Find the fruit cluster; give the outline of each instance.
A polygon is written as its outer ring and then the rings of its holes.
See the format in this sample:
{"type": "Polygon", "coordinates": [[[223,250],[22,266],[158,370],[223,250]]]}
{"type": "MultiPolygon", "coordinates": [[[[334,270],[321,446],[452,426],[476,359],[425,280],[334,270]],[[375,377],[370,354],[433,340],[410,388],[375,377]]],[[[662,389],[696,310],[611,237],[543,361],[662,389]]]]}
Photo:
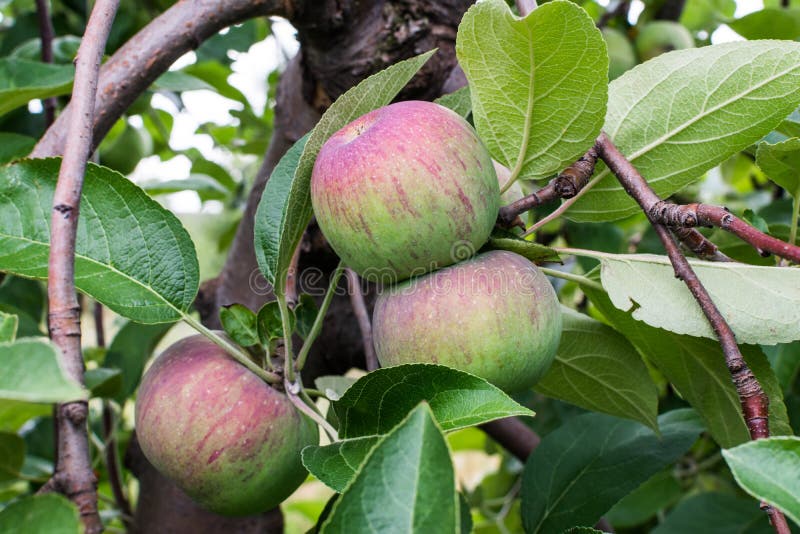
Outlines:
{"type": "Polygon", "coordinates": [[[380,364],[438,363],[473,373],[508,391],[524,389],[536,382],[551,364],[560,339],[561,317],[557,296],[544,275],[528,260],[510,252],[492,251],[473,256],[486,242],[495,223],[500,203],[498,177],[490,155],[468,122],[450,110],[429,102],[408,101],[390,105],[361,116],[332,136],[320,150],[313,170],[311,186],[312,205],[322,232],[345,263],[366,279],[385,285],[375,304],[373,323],[375,348],[380,364]]]}

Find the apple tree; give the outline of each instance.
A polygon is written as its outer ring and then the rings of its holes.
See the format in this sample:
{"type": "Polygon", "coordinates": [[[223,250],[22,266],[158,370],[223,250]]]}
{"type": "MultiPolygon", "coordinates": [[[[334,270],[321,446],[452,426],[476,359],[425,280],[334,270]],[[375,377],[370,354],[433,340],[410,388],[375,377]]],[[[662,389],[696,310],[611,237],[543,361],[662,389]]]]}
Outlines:
{"type": "Polygon", "coordinates": [[[738,16],[735,0],[440,1],[96,0],[92,3],[13,0],[0,5],[0,532],[614,532],[788,532],[800,526],[800,263],[797,229],[800,210],[800,13],[795,3],[766,0],[762,9],[738,16]],[[252,60],[275,63],[259,82],[262,105],[236,79],[252,60]],[[194,120],[189,144],[185,126],[198,94],[225,119],[194,120]],[[176,208],[187,197],[199,207],[194,214],[176,208]]]}

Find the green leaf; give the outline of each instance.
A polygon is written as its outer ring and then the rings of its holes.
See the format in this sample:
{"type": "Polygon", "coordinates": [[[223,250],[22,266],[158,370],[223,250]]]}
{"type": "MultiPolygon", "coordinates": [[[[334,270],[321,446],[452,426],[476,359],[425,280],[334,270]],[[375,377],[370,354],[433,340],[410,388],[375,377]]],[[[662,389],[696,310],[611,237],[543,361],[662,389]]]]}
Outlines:
{"type": "Polygon", "coordinates": [[[560,262],[562,261],[558,253],[553,249],[547,246],[531,241],[523,239],[505,230],[495,228],[487,243],[486,247],[495,250],[505,250],[513,252],[526,258],[533,262],[560,262]]]}
{"type": "MultiPolygon", "coordinates": [[[[198,265],[193,243],[176,217],[119,174],[107,168],[88,164],[81,202],[75,257],[75,281],[77,288],[91,296],[124,317],[144,323],[171,322],[183,317],[188,311],[196,296],[199,280],[198,265]]],[[[0,271],[7,271],[26,277],[45,279],[47,275],[49,248],[49,227],[54,190],[61,159],[24,160],[11,166],[0,167],[0,271]]]]}
{"type": "Polygon", "coordinates": [[[728,26],[737,33],[749,40],[764,39],[772,39],[795,40],[800,36],[800,9],[765,8],[748,14],[736,20],[729,22],[728,26]]]}
{"type": "Polygon", "coordinates": [[[4,132],[0,132],[0,164],[5,164],[17,159],[21,158],[29,154],[35,145],[36,139],[26,136],[14,133],[4,132]]]}
{"type": "Polygon", "coordinates": [[[604,515],[608,521],[616,527],[630,528],[644,523],[663,510],[671,506],[681,499],[683,491],[680,483],[670,468],[655,475],[621,500],[604,515]]]}
{"type": "Polygon", "coordinates": [[[337,131],[365,113],[389,104],[435,51],[433,50],[410,59],[399,62],[367,78],[338,98],[325,113],[310,134],[296,143],[278,164],[266,186],[256,215],[255,230],[255,249],[260,269],[279,295],[284,291],[284,282],[291,258],[312,216],[312,208],[310,194],[310,183],[314,162],[324,142],[337,131]],[[278,183],[272,184],[277,175],[278,183]]]}
{"type": "Polygon", "coordinates": [[[61,495],[50,493],[51,494],[28,496],[12,503],[0,512],[0,532],[8,534],[79,534],[83,531],[79,518],[78,510],[71,502],[61,495]]]}
{"type": "Polygon", "coordinates": [[[747,442],[734,448],[721,451],[739,485],[751,495],[780,509],[796,523],[800,524],[800,438],[793,436],[789,437],[774,437],[747,442]]]}
{"type": "Polygon", "coordinates": [[[450,93],[443,95],[435,100],[434,102],[450,109],[466,119],[472,112],[472,107],[469,86],[465,85],[459,89],[450,93]]]}
{"type": "Polygon", "coordinates": [[[187,178],[162,181],[158,180],[141,183],[142,189],[152,196],[156,196],[189,190],[197,192],[202,201],[211,200],[222,200],[228,197],[229,192],[215,180],[210,177],[199,174],[194,174],[187,178]]]}
{"type": "Polygon", "coordinates": [[[684,534],[688,532],[701,532],[705,534],[728,534],[734,532],[744,534],[769,534],[774,532],[771,528],[765,513],[760,509],[756,501],[742,498],[727,494],[709,492],[692,496],[679,503],[659,526],[650,532],[654,534],[684,534]]]}
{"type": "Polygon", "coordinates": [[[641,358],[632,345],[619,333],[600,322],[563,307],[563,326],[561,339],[555,361],[548,372],[535,386],[535,390],[545,395],[565,401],[590,410],[635,420],[657,430],[658,393],[641,358]]]}
{"type": "Polygon", "coordinates": [[[454,472],[447,444],[428,406],[422,403],[376,445],[356,477],[333,506],[332,512],[321,528],[322,533],[381,532],[395,531],[400,532],[440,533],[458,532],[460,519],[454,472]]]}
{"type": "Polygon", "coordinates": [[[638,423],[600,414],[587,414],[575,417],[558,429],[547,435],[526,462],[521,491],[523,522],[527,533],[558,532],[574,524],[593,524],[616,502],[666,466],[677,460],[696,440],[702,430],[702,423],[693,411],[684,409],[669,412],[658,417],[660,436],[638,423]]]}
{"type": "Polygon", "coordinates": [[[259,338],[257,326],[257,316],[253,311],[241,304],[234,304],[229,306],[225,306],[221,308],[219,314],[221,323],[223,328],[233,341],[244,347],[252,346],[259,343],[259,338]]]}
{"type": "MultiPolygon", "coordinates": [[[[689,260],[692,267],[741,343],[772,344],[800,339],[800,269],[756,266],[730,262],[712,262],[689,260]]],[[[614,305],[620,310],[631,311],[634,318],[650,325],[677,333],[717,339],[708,321],[686,285],[675,277],[673,267],[667,257],[647,254],[626,255],[603,254],[601,258],[601,281],[614,305]]]]}
{"type": "Polygon", "coordinates": [[[333,400],[339,400],[344,394],[358,379],[344,376],[331,375],[329,376],[325,376],[317,377],[314,381],[316,388],[323,392],[328,399],[333,400]]]}
{"type": "Polygon", "coordinates": [[[10,314],[0,311],[0,343],[5,342],[11,342],[15,341],[19,321],[19,317],[14,314],[10,314]]]}
{"type": "Polygon", "coordinates": [[[33,418],[47,415],[52,413],[52,406],[45,404],[39,404],[27,402],[10,400],[3,399],[0,395],[0,431],[7,432],[16,432],[28,421],[33,418]]]}
{"type": "Polygon", "coordinates": [[[770,179],[786,190],[793,197],[800,198],[800,138],[795,137],[776,144],[760,143],[756,153],[756,163],[770,179]]]}
{"type": "MultiPolygon", "coordinates": [[[[776,127],[800,102],[800,43],[773,41],[753,41],[728,43],[666,53],[638,66],[612,82],[609,87],[609,103],[604,130],[647,180],[659,196],[665,198],[702,177],[705,172],[734,154],[756,142],[776,127]]],[[[635,214],[640,210],[605,167],[598,167],[600,182],[580,197],[567,213],[569,218],[579,221],[609,221],[635,214]]]]}
{"type": "Polygon", "coordinates": [[[87,392],[78,384],[67,378],[60,367],[58,360],[58,349],[47,340],[32,338],[24,338],[12,343],[0,343],[0,368],[4,369],[0,377],[0,399],[17,400],[33,402],[52,403],[87,399],[87,392]]]}
{"type": "Polygon", "coordinates": [[[32,99],[40,99],[67,94],[71,92],[74,68],[68,65],[53,65],[40,62],[17,59],[0,58],[0,115],[6,114],[13,109],[26,104],[32,99]]]}
{"type": "MultiPolygon", "coordinates": [[[[292,214],[287,212],[289,199],[295,174],[302,154],[310,134],[307,134],[295,143],[280,160],[274,169],[266,185],[257,209],[254,228],[255,252],[260,270],[270,284],[274,287],[278,274],[278,263],[280,259],[280,247],[285,245],[283,240],[286,233],[290,231],[288,224],[292,214]]],[[[296,222],[293,218],[291,222],[296,222]]]]}
{"type": "Polygon", "coordinates": [[[163,90],[177,92],[200,90],[208,90],[213,91],[214,87],[197,77],[182,71],[167,71],[160,76],[152,85],[152,90],[163,90]]]}
{"type": "Polygon", "coordinates": [[[515,17],[503,0],[491,0],[476,4],[467,11],[459,26],[456,43],[457,56],[469,82],[475,126],[480,137],[486,144],[492,157],[521,177],[535,179],[557,173],[580,157],[594,142],[602,127],[608,93],[606,66],[608,62],[605,43],[600,32],[586,12],[574,3],[558,0],[544,4],[522,19],[515,17]]]}
{"type": "Polygon", "coordinates": [[[124,324],[114,337],[107,351],[104,362],[104,367],[119,369],[122,374],[122,387],[114,399],[121,404],[134,393],[141,379],[145,364],[150,357],[157,344],[174,323],[166,323],[151,325],[145,325],[130,321],[124,324]]]}
{"type": "Polygon", "coordinates": [[[517,403],[499,389],[482,379],[461,371],[438,365],[428,364],[408,364],[376,370],[366,375],[349,388],[341,398],[332,404],[340,423],[339,436],[345,438],[384,434],[405,417],[407,413],[423,400],[428,402],[439,425],[446,431],[450,431],[516,415],[533,416],[533,412],[517,403]]]}
{"type": "Polygon", "coordinates": [[[782,389],[786,393],[790,392],[794,383],[800,372],[800,341],[788,344],[780,344],[773,346],[762,346],[762,349],[765,353],[782,389]]]}
{"type": "Polygon", "coordinates": [[[328,445],[306,447],[302,452],[302,458],[303,464],[311,474],[335,491],[342,492],[356,475],[364,460],[380,440],[382,436],[369,436],[345,440],[328,445]]]}
{"type": "Polygon", "coordinates": [[[91,397],[110,398],[116,398],[122,389],[123,385],[122,372],[118,369],[113,369],[105,367],[98,367],[98,368],[87,370],[84,374],[84,380],[86,388],[90,390],[91,397]]]}
{"type": "MultiPolygon", "coordinates": [[[[277,301],[270,301],[263,305],[257,315],[257,334],[260,341],[263,346],[268,346],[270,341],[282,338],[284,334],[283,331],[279,305],[277,301]]],[[[289,310],[289,315],[290,327],[293,328],[295,319],[292,310],[289,310]]]]}
{"type": "Polygon", "coordinates": [[[0,482],[18,479],[25,459],[25,444],[23,439],[15,433],[0,432],[0,482]]]}

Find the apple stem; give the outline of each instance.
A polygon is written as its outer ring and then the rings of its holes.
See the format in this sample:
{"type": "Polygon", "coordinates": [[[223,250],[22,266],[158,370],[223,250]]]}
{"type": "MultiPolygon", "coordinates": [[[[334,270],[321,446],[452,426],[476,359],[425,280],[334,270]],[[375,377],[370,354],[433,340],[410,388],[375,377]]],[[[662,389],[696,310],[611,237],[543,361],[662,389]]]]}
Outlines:
{"type": "Polygon", "coordinates": [[[338,441],[338,433],[326,420],[312,400],[305,392],[301,384],[299,388],[299,395],[293,390],[298,389],[286,379],[285,386],[286,393],[289,399],[295,406],[299,410],[318,424],[326,433],[333,442],[338,441]]]}
{"type": "Polygon", "coordinates": [[[183,320],[190,326],[222,348],[232,357],[267,383],[276,384],[281,382],[281,377],[276,373],[265,370],[252,361],[246,353],[235,345],[206,327],[201,323],[188,314],[183,314],[183,320]]]}
{"type": "Polygon", "coordinates": [[[296,367],[298,371],[302,370],[307,359],[311,347],[321,331],[322,325],[327,311],[330,305],[340,278],[344,270],[344,265],[340,261],[330,278],[330,282],[327,290],[311,329],[302,346],[297,358],[296,367]]]}

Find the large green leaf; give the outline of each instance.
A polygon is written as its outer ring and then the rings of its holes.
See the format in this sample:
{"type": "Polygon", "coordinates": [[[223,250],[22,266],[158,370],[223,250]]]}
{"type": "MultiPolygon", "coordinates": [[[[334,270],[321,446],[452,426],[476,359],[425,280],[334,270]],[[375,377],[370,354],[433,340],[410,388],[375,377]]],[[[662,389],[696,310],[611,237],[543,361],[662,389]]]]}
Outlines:
{"type": "Polygon", "coordinates": [[[533,412],[517,403],[496,387],[482,379],[461,371],[443,366],[430,364],[408,364],[375,370],[354,383],[333,406],[340,423],[339,435],[344,438],[385,434],[407,415],[409,411],[422,401],[427,401],[439,425],[446,431],[467,427],[510,416],[523,415],[532,416],[533,412]]]}
{"type": "Polygon", "coordinates": [[[0,311],[0,342],[12,342],[16,337],[19,321],[19,317],[14,314],[10,314],[0,311]]]}
{"type": "Polygon", "coordinates": [[[800,37],[800,9],[765,8],[748,14],[738,19],[727,23],[729,27],[747,39],[751,40],[760,39],[780,39],[795,40],[800,37]]]}
{"type": "Polygon", "coordinates": [[[548,372],[535,386],[536,391],[590,410],[635,420],[655,429],[658,410],[658,399],[657,390],[641,358],[632,345],[619,333],[598,321],[563,307],[563,331],[555,361],[548,372]]]}
{"type": "Polygon", "coordinates": [[[36,139],[27,136],[6,132],[0,132],[0,164],[4,164],[16,159],[23,157],[30,153],[36,143],[36,139]]]}
{"type": "Polygon", "coordinates": [[[800,371],[800,342],[762,347],[777,378],[781,387],[785,393],[791,392],[794,383],[800,371]]]}
{"type": "MultiPolygon", "coordinates": [[[[608,110],[604,130],[662,198],[669,196],[700,177],[708,170],[737,152],[756,142],[773,129],[800,104],[800,43],[781,41],[754,41],[729,43],[667,53],[637,66],[610,84],[608,110]]],[[[569,218],[581,221],[601,221],[614,220],[636,213],[639,209],[605,167],[599,167],[601,181],[578,200],[567,212],[569,218]]]]}
{"type": "Polygon", "coordinates": [[[28,421],[33,418],[47,415],[52,413],[52,407],[47,404],[40,404],[29,402],[3,399],[0,395],[0,431],[5,432],[16,432],[28,421]]]}
{"type": "Polygon", "coordinates": [[[17,107],[27,104],[31,100],[67,94],[71,91],[74,70],[73,66],[47,64],[40,62],[18,59],[0,58],[0,116],[17,107]]]}
{"type": "Polygon", "coordinates": [[[676,410],[662,415],[658,419],[660,435],[638,423],[600,414],[587,414],[576,417],[545,437],[526,463],[521,490],[523,522],[527,533],[561,533],[564,529],[576,524],[594,524],[611,506],[654,474],[675,461],[693,444],[703,429],[700,420],[692,410],[676,410]]]}
{"type": "Polygon", "coordinates": [[[0,376],[0,399],[53,403],[83,399],[87,398],[87,393],[82,387],[65,376],[58,362],[58,351],[56,347],[44,339],[24,338],[12,343],[0,343],[0,368],[4,369],[0,376]]]}
{"type": "Polygon", "coordinates": [[[756,163],[770,179],[786,190],[789,194],[796,198],[800,198],[800,138],[795,137],[779,143],[773,144],[763,143],[759,144],[756,154],[756,163]]]}
{"type": "Polygon", "coordinates": [[[255,247],[260,269],[279,294],[284,288],[283,282],[292,256],[312,216],[312,208],[310,194],[310,181],[314,163],[321,147],[330,136],[353,120],[370,111],[389,104],[435,51],[430,51],[413,58],[399,62],[369,77],[339,97],[324,114],[304,143],[302,139],[292,148],[297,151],[286,155],[275,170],[280,172],[277,184],[270,186],[273,176],[267,183],[257,212],[255,226],[255,247]]]}
{"type": "MultiPolygon", "coordinates": [[[[725,363],[724,356],[718,342],[708,339],[678,335],[662,329],[651,327],[632,318],[630,313],[621,311],[613,305],[605,293],[587,286],[581,286],[592,302],[614,326],[653,364],[657,367],[676,388],[684,399],[699,412],[713,438],[723,447],[731,447],[748,440],[749,435],[741,413],[741,406],[725,363]]],[[[743,356],[770,398],[770,429],[773,434],[784,434],[788,426],[786,412],[778,382],[763,354],[757,347],[741,346],[743,356]]]]}
{"type": "Polygon", "coordinates": [[[479,135],[486,144],[493,158],[511,169],[518,167],[520,177],[541,178],[558,172],[578,158],[592,145],[602,126],[608,94],[606,66],[608,62],[605,43],[600,32],[586,12],[574,3],[558,0],[544,4],[522,19],[516,18],[503,0],[491,0],[475,4],[464,16],[458,30],[456,53],[469,82],[474,121],[479,135]]]}
{"type": "MultiPolygon", "coordinates": [[[[709,262],[698,260],[690,260],[692,267],[741,343],[772,344],[800,339],[800,269],[757,266],[731,262],[709,262]]],[[[647,254],[625,255],[603,254],[601,258],[601,281],[614,305],[622,311],[632,310],[633,318],[676,333],[717,339],[701,309],[685,284],[675,277],[673,267],[667,257],[647,254]]]]}
{"type": "Polygon", "coordinates": [[[750,494],[779,508],[800,526],[800,438],[792,436],[790,437],[775,437],[748,442],[731,449],[721,451],[740,486],[750,494]]]}
{"type": "Polygon", "coordinates": [[[702,493],[688,498],[679,503],[659,526],[652,530],[652,534],[685,534],[689,532],[701,532],[705,534],[728,534],[736,532],[742,534],[769,534],[774,532],[770,526],[766,515],[759,507],[757,501],[722,493],[702,493]]]}
{"type": "MultiPolygon", "coordinates": [[[[122,316],[144,323],[173,322],[186,314],[196,296],[199,280],[198,265],[193,243],[176,217],[121,175],[107,168],[91,164],[87,168],[82,196],[76,245],[75,268],[75,282],[78,289],[88,294],[122,316]]],[[[60,164],[60,159],[25,160],[16,164],[0,168],[0,270],[28,277],[45,279],[47,275],[49,248],[49,227],[54,191],[60,164]]]]}
{"type": "Polygon", "coordinates": [[[466,119],[472,112],[472,107],[469,86],[465,85],[459,89],[450,93],[443,95],[435,100],[434,102],[450,109],[466,119]]]}
{"type": "Polygon", "coordinates": [[[358,472],[359,468],[376,444],[381,440],[381,436],[365,436],[336,442],[329,445],[306,447],[302,452],[303,465],[318,479],[336,491],[342,492],[358,472]]]}
{"type": "Polygon", "coordinates": [[[7,534],[79,534],[83,532],[79,518],[78,509],[68,500],[59,494],[49,493],[51,494],[28,496],[14,502],[0,512],[0,532],[7,534]]]}
{"type": "Polygon", "coordinates": [[[156,345],[173,325],[173,323],[166,323],[151,325],[140,324],[132,321],[125,323],[114,337],[107,351],[104,362],[105,367],[119,369],[122,375],[122,388],[114,398],[121,404],[134,393],[140,381],[146,362],[150,357],[156,345]]]}
{"type": "Polygon", "coordinates": [[[449,533],[459,531],[460,518],[454,471],[447,444],[428,406],[423,403],[416,408],[374,448],[356,477],[333,506],[330,515],[321,528],[322,533],[382,532],[449,533]]]}

